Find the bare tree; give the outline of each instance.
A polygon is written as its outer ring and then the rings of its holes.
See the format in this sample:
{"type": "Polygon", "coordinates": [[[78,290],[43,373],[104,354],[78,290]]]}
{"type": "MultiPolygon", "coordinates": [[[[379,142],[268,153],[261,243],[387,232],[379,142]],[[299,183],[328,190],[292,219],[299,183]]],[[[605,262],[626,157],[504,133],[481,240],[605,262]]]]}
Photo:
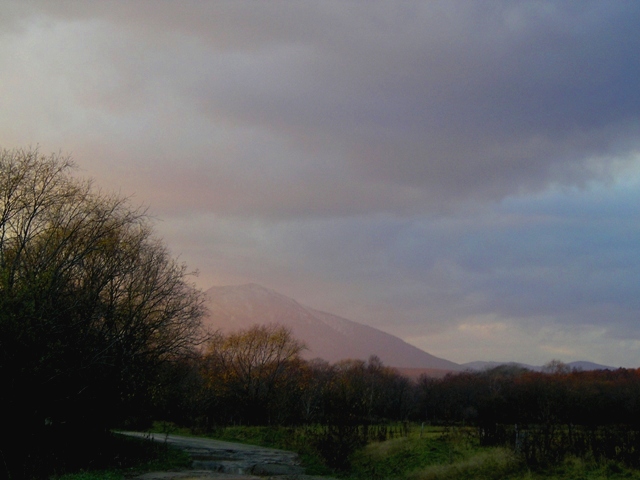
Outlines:
{"type": "Polygon", "coordinates": [[[226,335],[216,335],[209,343],[205,362],[209,364],[209,377],[218,389],[223,388],[231,396],[244,417],[254,422],[265,421],[273,400],[278,397],[278,388],[288,388],[287,378],[301,360],[300,353],[305,347],[304,343],[295,339],[287,327],[276,325],[256,325],[247,329],[226,335]]]}
{"type": "Polygon", "coordinates": [[[153,229],[144,210],[131,207],[128,199],[102,193],[89,182],[73,177],[74,164],[67,158],[57,154],[46,156],[32,150],[0,150],[0,380],[2,384],[0,399],[6,408],[22,414],[21,418],[35,428],[46,423],[89,423],[110,418],[107,412],[121,413],[153,376],[153,366],[184,354],[201,340],[200,320],[204,312],[202,293],[190,283],[186,266],[173,260],[164,244],[154,236],[153,229]]]}

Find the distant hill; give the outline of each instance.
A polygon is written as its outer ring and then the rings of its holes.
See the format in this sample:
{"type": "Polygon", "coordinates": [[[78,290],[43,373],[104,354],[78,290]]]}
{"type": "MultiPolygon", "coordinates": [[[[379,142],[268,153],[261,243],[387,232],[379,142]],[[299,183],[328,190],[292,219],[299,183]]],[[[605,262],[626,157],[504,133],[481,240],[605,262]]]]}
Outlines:
{"type": "Polygon", "coordinates": [[[205,325],[226,332],[242,329],[258,324],[269,324],[276,323],[289,327],[296,338],[304,341],[309,348],[304,354],[305,358],[322,358],[332,363],[344,359],[359,359],[366,360],[372,355],[376,355],[388,366],[413,369],[436,369],[440,371],[460,371],[464,368],[453,362],[436,357],[413,346],[394,336],[371,327],[301,305],[293,299],[256,284],[214,287],[206,291],[209,316],[205,320],[205,325]]]}
{"type": "Polygon", "coordinates": [[[616,367],[602,365],[587,361],[577,361],[573,362],[570,362],[566,364],[573,369],[588,371],[595,370],[616,370],[616,367]]]}
{"type": "Polygon", "coordinates": [[[481,371],[490,369],[505,365],[514,366],[520,367],[535,371],[539,371],[541,367],[526,364],[515,362],[503,362],[481,361],[476,361],[472,362],[465,363],[461,365],[465,370],[481,371]]]}
{"type": "MultiPolygon", "coordinates": [[[[514,362],[498,362],[476,361],[467,363],[461,365],[464,369],[478,371],[486,370],[489,369],[504,365],[510,365],[522,367],[534,371],[542,371],[545,366],[536,366],[514,362]]],[[[615,367],[606,366],[586,361],[577,361],[565,363],[571,369],[587,371],[596,370],[615,370],[615,367]]]]}

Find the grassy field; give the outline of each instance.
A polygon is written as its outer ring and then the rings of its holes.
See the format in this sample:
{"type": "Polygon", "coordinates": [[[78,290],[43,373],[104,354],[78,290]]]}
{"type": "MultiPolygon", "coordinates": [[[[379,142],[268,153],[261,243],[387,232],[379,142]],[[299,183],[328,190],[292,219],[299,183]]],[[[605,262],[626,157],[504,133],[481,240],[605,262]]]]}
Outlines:
{"type": "MultiPolygon", "coordinates": [[[[348,480],[408,480],[471,479],[540,480],[544,479],[571,480],[621,479],[640,478],[640,471],[627,468],[619,463],[608,461],[602,462],[587,458],[569,458],[557,465],[531,470],[510,449],[495,447],[481,447],[472,429],[451,429],[439,427],[428,427],[424,429],[414,425],[407,436],[398,436],[382,442],[373,442],[366,446],[355,450],[349,457],[348,468],[341,471],[329,468],[312,444],[322,430],[318,427],[291,428],[279,427],[227,427],[218,429],[210,435],[218,439],[286,449],[299,452],[310,474],[335,476],[348,480]]],[[[156,424],[157,431],[180,434],[190,434],[185,430],[177,429],[169,425],[156,424]]]]}
{"type": "Polygon", "coordinates": [[[640,471],[627,468],[617,463],[608,461],[598,462],[592,459],[568,458],[561,464],[535,471],[528,469],[524,463],[512,450],[498,447],[480,447],[471,430],[455,429],[445,431],[431,428],[421,436],[418,429],[414,429],[408,437],[394,439],[383,442],[370,444],[354,453],[351,458],[351,470],[343,475],[346,480],[383,480],[388,479],[417,480],[456,479],[499,480],[531,480],[546,479],[569,480],[623,479],[640,478],[640,471]]]}
{"type": "MultiPolygon", "coordinates": [[[[640,479],[640,471],[627,468],[618,463],[604,461],[600,462],[587,458],[568,458],[558,465],[533,471],[528,469],[522,460],[509,449],[494,447],[480,447],[472,429],[451,429],[436,427],[422,428],[415,426],[409,429],[407,436],[396,435],[386,441],[374,442],[360,448],[356,448],[348,458],[347,469],[330,469],[314,444],[328,432],[321,427],[286,428],[282,427],[227,427],[218,429],[208,436],[223,440],[254,444],[297,451],[301,456],[309,474],[335,476],[345,480],[431,480],[442,479],[531,480],[554,479],[559,480],[640,479]]],[[[56,480],[120,480],[134,472],[174,468],[185,464],[186,460],[180,452],[163,449],[163,445],[142,447],[132,443],[127,446],[133,452],[119,460],[123,463],[116,469],[84,472],[56,477],[56,480]]],[[[157,423],[154,428],[156,432],[191,435],[190,431],[167,424],[157,423]]]]}
{"type": "Polygon", "coordinates": [[[472,429],[447,429],[439,427],[428,427],[423,430],[418,426],[414,426],[406,437],[402,436],[379,442],[373,442],[366,446],[355,450],[349,458],[349,468],[343,471],[336,471],[322,465],[322,457],[310,447],[311,441],[309,429],[294,429],[259,427],[227,427],[214,433],[215,438],[289,449],[302,453],[311,473],[337,476],[346,480],[433,480],[442,479],[531,480],[554,479],[559,480],[640,479],[640,471],[627,468],[619,463],[608,461],[599,462],[591,459],[569,457],[559,465],[533,471],[527,468],[523,461],[509,449],[497,447],[480,447],[472,429]]]}

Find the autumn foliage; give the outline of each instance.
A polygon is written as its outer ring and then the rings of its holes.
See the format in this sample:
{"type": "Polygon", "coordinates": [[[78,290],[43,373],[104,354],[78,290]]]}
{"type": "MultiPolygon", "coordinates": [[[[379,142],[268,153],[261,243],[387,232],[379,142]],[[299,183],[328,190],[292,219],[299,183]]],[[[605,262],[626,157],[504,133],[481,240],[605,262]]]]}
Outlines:
{"type": "Polygon", "coordinates": [[[317,438],[317,447],[338,465],[345,459],[339,454],[370,441],[387,438],[388,430],[379,430],[381,425],[400,425],[413,422],[471,428],[482,445],[506,445],[515,450],[530,466],[553,463],[569,455],[609,458],[632,465],[640,464],[640,421],[637,414],[640,400],[640,370],[574,371],[557,361],[541,373],[514,366],[504,366],[481,372],[461,372],[438,378],[423,377],[415,383],[372,356],[368,361],[346,360],[333,364],[321,360],[303,361],[300,355],[303,346],[285,327],[260,326],[226,335],[216,334],[201,357],[184,366],[182,393],[176,396],[174,388],[174,403],[164,403],[156,416],[189,426],[200,431],[211,431],[222,425],[321,425],[322,436],[317,438]]]}
{"type": "MultiPolygon", "coordinates": [[[[219,409],[217,421],[226,420],[230,422],[241,419],[252,424],[268,421],[279,423],[287,420],[290,402],[301,384],[302,364],[300,353],[305,347],[301,341],[294,339],[289,330],[284,327],[273,325],[257,325],[251,328],[224,336],[218,333],[210,340],[201,365],[201,371],[209,391],[209,401],[219,409]]],[[[211,418],[216,414],[213,410],[211,418]]]]}

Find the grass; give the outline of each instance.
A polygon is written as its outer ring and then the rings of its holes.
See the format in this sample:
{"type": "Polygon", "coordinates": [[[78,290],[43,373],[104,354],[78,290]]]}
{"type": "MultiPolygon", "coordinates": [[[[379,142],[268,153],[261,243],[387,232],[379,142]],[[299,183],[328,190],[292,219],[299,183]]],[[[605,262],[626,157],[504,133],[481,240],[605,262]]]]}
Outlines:
{"type": "Polygon", "coordinates": [[[618,463],[609,461],[598,462],[594,460],[570,457],[560,464],[543,470],[532,471],[509,449],[497,447],[480,447],[470,430],[461,429],[444,432],[431,429],[421,439],[416,430],[406,437],[368,445],[354,454],[351,459],[351,471],[343,477],[350,480],[456,480],[460,479],[489,480],[537,480],[548,479],[563,480],[640,479],[640,471],[628,468],[618,463]]]}
{"type": "Polygon", "coordinates": [[[587,459],[572,457],[568,457],[558,466],[536,472],[528,472],[528,476],[517,477],[517,480],[523,479],[530,480],[544,480],[548,479],[555,480],[606,480],[640,479],[640,471],[629,468],[617,462],[609,461],[597,462],[591,459],[587,459]]]}
{"type": "Polygon", "coordinates": [[[66,474],[61,476],[53,477],[57,480],[121,480],[126,477],[119,471],[111,471],[106,470],[102,471],[95,471],[76,473],[66,474]]]}
{"type": "MultiPolygon", "coordinates": [[[[295,451],[300,454],[309,475],[336,475],[345,480],[452,480],[456,479],[493,480],[561,480],[640,479],[640,471],[629,468],[617,462],[570,457],[558,465],[534,471],[527,468],[524,462],[509,449],[497,447],[481,447],[472,429],[447,429],[439,427],[429,427],[423,430],[416,426],[410,430],[409,436],[372,443],[355,451],[349,458],[349,468],[339,472],[326,466],[313,444],[323,429],[319,427],[236,427],[217,428],[209,437],[229,441],[252,444],[295,451]]],[[[180,429],[169,424],[156,424],[154,430],[159,433],[190,434],[187,430],[180,429]]],[[[84,478],[77,477],[63,480],[95,480],[90,477],[84,478]]],[[[99,477],[104,479],[112,480],[111,477],[99,477]]]]}
{"type": "MultiPolygon", "coordinates": [[[[219,428],[206,436],[221,440],[258,445],[295,451],[299,454],[308,474],[315,475],[337,475],[348,480],[375,480],[409,478],[417,480],[423,478],[464,478],[468,471],[468,478],[477,478],[472,476],[484,469],[488,472],[505,472],[517,467],[512,458],[507,456],[506,451],[495,449],[480,449],[474,445],[475,440],[466,431],[444,429],[440,427],[428,427],[425,431],[415,427],[408,437],[395,438],[382,442],[374,442],[356,451],[349,459],[349,468],[341,471],[328,467],[315,445],[322,434],[322,427],[229,426],[219,428]]],[[[192,434],[188,431],[165,423],[155,423],[153,429],[155,433],[192,434]]],[[[505,478],[500,476],[488,476],[485,478],[505,478]]]]}
{"type": "Polygon", "coordinates": [[[151,471],[160,471],[184,468],[189,468],[191,461],[189,456],[183,451],[158,442],[118,435],[113,435],[112,440],[106,448],[107,454],[103,454],[99,464],[89,457],[85,459],[85,467],[73,472],[56,475],[50,478],[57,480],[121,480],[130,476],[151,471]]]}
{"type": "Polygon", "coordinates": [[[402,477],[406,472],[427,464],[438,464],[446,462],[451,458],[451,453],[448,445],[443,441],[428,439],[414,440],[416,439],[401,438],[378,443],[373,443],[354,453],[351,458],[351,466],[348,478],[362,480],[371,480],[402,477]]]}
{"type": "MultiPolygon", "coordinates": [[[[370,444],[356,452],[351,459],[351,468],[347,478],[355,480],[378,480],[404,478],[420,479],[425,478],[464,478],[463,472],[480,463],[487,463],[483,456],[491,456],[488,452],[476,446],[474,438],[465,430],[446,430],[431,427],[421,434],[418,430],[412,431],[408,437],[397,438],[383,442],[370,444]],[[458,470],[449,477],[442,476],[445,469],[449,469],[454,465],[458,470]]],[[[494,456],[498,456],[498,452],[490,452],[494,456]]]]}
{"type": "Polygon", "coordinates": [[[465,454],[460,460],[449,463],[438,464],[416,469],[408,473],[405,478],[413,480],[462,479],[489,479],[494,480],[518,477],[523,472],[520,464],[510,451],[502,448],[491,448],[465,454]]]}

